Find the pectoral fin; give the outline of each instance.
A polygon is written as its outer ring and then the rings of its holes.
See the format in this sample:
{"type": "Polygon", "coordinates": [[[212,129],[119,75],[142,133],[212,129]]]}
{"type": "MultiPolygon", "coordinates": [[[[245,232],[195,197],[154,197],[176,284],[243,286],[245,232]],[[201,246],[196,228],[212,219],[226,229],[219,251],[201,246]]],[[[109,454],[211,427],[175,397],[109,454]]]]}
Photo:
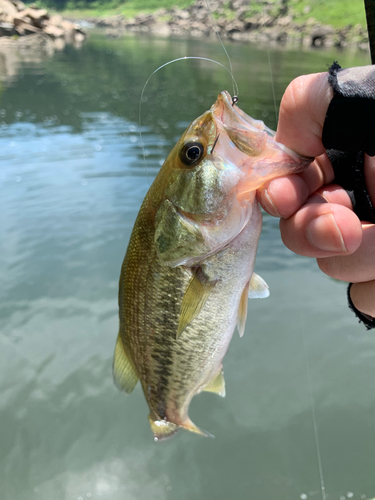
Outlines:
{"type": "Polygon", "coordinates": [[[197,225],[177,211],[173,204],[167,198],[161,206],[158,211],[155,218],[155,229],[154,240],[156,251],[161,262],[166,265],[175,266],[188,259],[206,254],[209,249],[197,225]]]}
{"type": "Polygon", "coordinates": [[[255,273],[253,273],[250,281],[249,286],[248,298],[266,298],[270,295],[269,288],[267,284],[260,276],[255,273]]]}
{"type": "Polygon", "coordinates": [[[238,310],[237,317],[237,327],[239,334],[240,337],[242,337],[244,333],[247,315],[248,298],[249,282],[245,287],[242,293],[238,310]]]}
{"type": "Polygon", "coordinates": [[[225,397],[226,392],[225,389],[225,384],[224,375],[222,367],[221,368],[219,372],[218,372],[204,388],[203,391],[215,393],[223,397],[225,397]]]}
{"type": "Polygon", "coordinates": [[[129,360],[124,347],[119,333],[117,340],[115,350],[113,366],[113,375],[115,384],[119,390],[126,392],[127,394],[131,393],[138,381],[138,377],[132,365],[129,360]]]}
{"type": "Polygon", "coordinates": [[[201,268],[197,268],[189,284],[181,303],[179,324],[178,326],[176,339],[178,338],[184,330],[199,314],[207,300],[214,287],[217,282],[209,282],[202,269],[201,268]]]}

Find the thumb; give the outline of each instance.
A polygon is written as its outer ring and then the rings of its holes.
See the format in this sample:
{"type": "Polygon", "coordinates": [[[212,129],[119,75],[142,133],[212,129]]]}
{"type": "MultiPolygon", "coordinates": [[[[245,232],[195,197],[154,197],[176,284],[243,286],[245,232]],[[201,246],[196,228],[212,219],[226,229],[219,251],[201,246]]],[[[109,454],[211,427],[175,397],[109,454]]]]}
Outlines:
{"type": "Polygon", "coordinates": [[[301,76],[292,81],[287,88],[281,101],[278,127],[275,139],[300,154],[306,156],[320,156],[325,150],[322,141],[322,132],[327,110],[334,93],[328,82],[328,73],[321,73],[301,76]]]}

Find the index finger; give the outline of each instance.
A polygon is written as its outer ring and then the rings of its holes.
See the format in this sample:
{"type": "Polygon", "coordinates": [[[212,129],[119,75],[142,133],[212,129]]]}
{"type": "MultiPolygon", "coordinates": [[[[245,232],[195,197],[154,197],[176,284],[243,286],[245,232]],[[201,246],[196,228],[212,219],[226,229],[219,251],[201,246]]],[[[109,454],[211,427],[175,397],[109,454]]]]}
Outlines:
{"type": "Polygon", "coordinates": [[[301,76],[292,81],[287,88],[281,101],[278,126],[275,140],[287,146],[302,155],[316,157],[324,153],[325,149],[322,142],[322,135],[323,127],[328,107],[333,96],[333,92],[331,87],[328,82],[328,78],[327,73],[314,74],[301,76]]]}
{"type": "Polygon", "coordinates": [[[327,73],[321,73],[298,77],[290,83],[285,92],[281,102],[278,128],[275,139],[302,155],[318,157],[306,171],[301,174],[275,179],[264,185],[258,192],[258,199],[263,208],[272,215],[282,217],[289,217],[297,211],[305,202],[310,195],[325,184],[332,182],[334,174],[330,161],[324,153],[325,149],[322,142],[322,134],[326,113],[333,94],[332,90],[328,82],[327,73]]]}
{"type": "Polygon", "coordinates": [[[334,172],[330,162],[326,154],[323,154],[314,161],[305,171],[300,174],[294,174],[287,177],[276,178],[265,184],[257,192],[258,201],[265,210],[272,215],[278,217],[287,218],[294,214],[306,201],[311,195],[324,185],[332,182],[334,178],[334,172]]]}

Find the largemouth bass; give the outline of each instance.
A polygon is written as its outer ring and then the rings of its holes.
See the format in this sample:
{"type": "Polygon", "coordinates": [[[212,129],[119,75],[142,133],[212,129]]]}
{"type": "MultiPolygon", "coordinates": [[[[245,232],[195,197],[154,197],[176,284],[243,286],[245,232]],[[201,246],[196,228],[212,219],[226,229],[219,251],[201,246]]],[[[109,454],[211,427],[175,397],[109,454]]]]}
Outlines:
{"type": "Polygon", "coordinates": [[[169,437],[181,428],[200,434],[208,435],[189,420],[188,410],[192,397],[202,391],[209,391],[225,396],[222,362],[236,326],[241,337],[245,327],[248,297],[263,297],[268,295],[268,286],[253,270],[262,221],[261,213],[256,200],[256,189],[272,178],[301,171],[311,163],[311,158],[302,157],[273,140],[274,133],[260,121],[254,120],[234,105],[228,92],[223,91],[211,109],[192,122],[170,153],[144,199],[135,223],[122,267],[119,292],[120,326],[115,352],[113,369],[115,382],[120,390],[130,394],[139,379],[150,410],[149,420],[155,441],[169,437]]]}

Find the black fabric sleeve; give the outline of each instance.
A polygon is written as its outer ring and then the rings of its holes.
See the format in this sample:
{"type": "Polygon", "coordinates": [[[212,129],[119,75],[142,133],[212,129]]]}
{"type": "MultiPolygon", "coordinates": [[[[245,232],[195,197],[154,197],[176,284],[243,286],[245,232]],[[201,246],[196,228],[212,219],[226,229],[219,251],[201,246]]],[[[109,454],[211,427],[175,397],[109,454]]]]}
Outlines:
{"type": "Polygon", "coordinates": [[[322,140],[335,173],[335,182],[343,187],[348,193],[351,199],[354,211],[361,220],[375,223],[375,211],[368,193],[364,176],[364,154],[375,155],[375,66],[371,66],[343,69],[335,61],[329,70],[328,80],[333,90],[333,97],[328,108],[323,129],[322,140]]]}
{"type": "Polygon", "coordinates": [[[347,295],[349,307],[354,313],[357,317],[359,321],[360,322],[364,324],[368,330],[373,329],[375,328],[375,318],[374,318],[363,313],[357,309],[356,308],[353,303],[351,299],[350,292],[350,290],[353,284],[351,283],[350,283],[347,289],[347,295]]]}
{"type": "Polygon", "coordinates": [[[365,221],[375,223],[375,210],[370,198],[366,185],[364,175],[364,152],[348,152],[330,149],[326,151],[327,155],[331,162],[335,175],[334,182],[342,187],[347,191],[352,203],[354,211],[361,221],[365,221]]]}
{"type": "Polygon", "coordinates": [[[342,69],[336,61],[329,70],[328,80],[333,90],[334,95],[328,108],[323,130],[322,140],[326,149],[335,149],[343,151],[356,152],[363,151],[371,156],[375,156],[375,66],[342,69]]]}
{"type": "MultiPolygon", "coordinates": [[[[334,182],[342,186],[347,192],[352,202],[354,211],[360,220],[375,223],[375,210],[367,190],[364,174],[364,154],[375,156],[375,66],[352,68],[344,70],[336,62],[330,67],[328,80],[333,90],[334,95],[328,108],[323,130],[322,140],[334,170],[335,176],[334,182]]],[[[347,291],[348,303],[350,308],[361,322],[369,329],[375,328],[375,319],[362,313],[355,308],[350,296],[351,282],[347,291]]]]}

